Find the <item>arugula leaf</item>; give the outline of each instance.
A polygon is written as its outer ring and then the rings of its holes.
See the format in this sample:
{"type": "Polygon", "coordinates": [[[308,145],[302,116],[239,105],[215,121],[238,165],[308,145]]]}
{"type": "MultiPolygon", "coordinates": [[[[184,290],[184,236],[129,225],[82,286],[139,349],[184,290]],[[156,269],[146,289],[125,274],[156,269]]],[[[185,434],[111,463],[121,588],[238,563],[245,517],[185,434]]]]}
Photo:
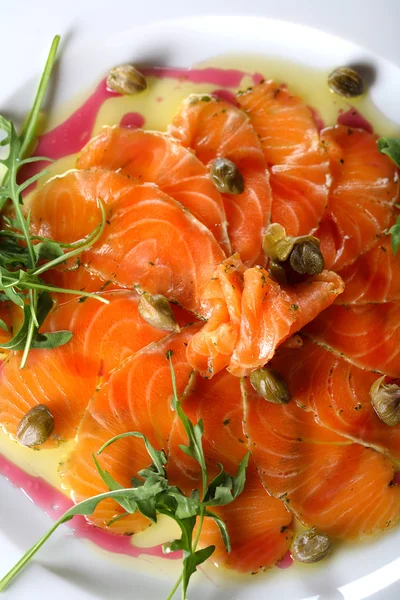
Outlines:
{"type": "MultiPolygon", "coordinates": [[[[190,495],[185,495],[178,487],[169,485],[165,468],[167,458],[163,450],[156,450],[145,435],[139,432],[128,432],[115,436],[100,448],[97,454],[101,455],[106,448],[124,438],[135,437],[143,440],[151,461],[150,466],[140,470],[132,479],[132,488],[125,488],[111,476],[109,472],[101,467],[98,459],[93,455],[94,463],[99,474],[109,491],[79,503],[64,514],[42,538],[32,547],[0,582],[0,592],[4,590],[13,579],[60,525],[70,520],[76,515],[91,515],[103,500],[112,499],[124,509],[123,513],[115,516],[109,524],[114,522],[138,511],[156,523],[158,514],[165,515],[174,520],[180,528],[181,537],[163,545],[164,552],[183,551],[182,573],[166,600],[171,600],[180,585],[182,589],[182,598],[186,599],[190,580],[200,564],[204,563],[214,552],[215,546],[197,549],[204,518],[213,519],[219,529],[222,540],[228,552],[232,549],[226,525],[221,517],[210,510],[209,507],[229,504],[243,491],[249,454],[245,456],[238,467],[237,475],[234,477],[224,472],[222,464],[216,477],[208,484],[208,473],[202,444],[203,428],[201,421],[194,425],[186,415],[178,398],[171,351],[167,355],[170,362],[173,393],[173,404],[188,436],[188,444],[183,446],[184,451],[198,462],[202,471],[202,501],[199,489],[193,490],[190,495]],[[194,539],[194,533],[197,526],[197,532],[194,539]]],[[[39,317],[43,319],[50,302],[44,297],[39,317]]]]}
{"type": "Polygon", "coordinates": [[[186,599],[187,597],[186,593],[190,580],[191,576],[196,572],[198,566],[208,560],[215,550],[215,546],[211,545],[203,549],[192,552],[184,551],[183,569],[182,578],[182,586],[183,590],[182,594],[182,598],[186,599]]]}
{"type": "Polygon", "coordinates": [[[393,254],[397,255],[396,254],[398,250],[400,243],[400,215],[397,219],[396,223],[389,229],[388,234],[392,236],[392,248],[393,254]]]}
{"type": "MultiPolygon", "coordinates": [[[[65,344],[71,339],[72,333],[68,331],[61,331],[41,334],[37,329],[32,338],[30,345],[31,348],[51,349],[65,344]]],[[[29,326],[31,319],[30,306],[23,303],[22,299],[24,318],[21,327],[10,341],[0,345],[0,348],[16,351],[24,349],[29,330],[29,326]]],[[[51,310],[54,304],[48,292],[41,292],[38,297],[37,310],[37,315],[38,328],[40,328],[48,314],[51,310]]]]}
{"type": "Polygon", "coordinates": [[[99,449],[98,454],[99,455],[107,448],[112,444],[121,439],[129,437],[135,437],[143,439],[147,451],[154,465],[159,473],[165,476],[165,472],[164,465],[166,464],[167,460],[164,450],[160,451],[156,450],[149,441],[146,436],[139,432],[128,432],[116,436],[109,440],[99,449]]]}
{"type": "Polygon", "coordinates": [[[390,157],[393,162],[400,168],[400,138],[380,138],[378,141],[378,148],[381,153],[385,154],[390,157]]]}
{"type": "Polygon", "coordinates": [[[0,319],[0,328],[7,332],[8,332],[8,328],[7,324],[3,321],[5,320],[0,319]]]}

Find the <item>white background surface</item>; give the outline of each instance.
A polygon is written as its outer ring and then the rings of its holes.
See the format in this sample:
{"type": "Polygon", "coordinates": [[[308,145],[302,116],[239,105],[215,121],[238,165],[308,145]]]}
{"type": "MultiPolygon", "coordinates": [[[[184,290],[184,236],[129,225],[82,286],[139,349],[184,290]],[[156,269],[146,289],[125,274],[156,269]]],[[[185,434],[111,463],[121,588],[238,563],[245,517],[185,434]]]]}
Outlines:
{"type": "MultiPolygon", "coordinates": [[[[400,0],[197,0],[96,0],[0,0],[0,20],[2,33],[0,37],[1,75],[1,88],[11,89],[20,83],[18,67],[24,62],[29,62],[35,71],[42,60],[50,39],[56,33],[69,33],[71,37],[91,36],[96,33],[129,29],[158,20],[201,14],[262,15],[266,17],[286,20],[312,26],[343,37],[360,44],[400,65],[400,0]],[[13,47],[22,45],[30,50],[25,54],[13,55],[13,47]]],[[[323,48],[316,48],[316,52],[323,52],[323,48]]]]}
{"type": "MultiPolygon", "coordinates": [[[[395,62],[400,65],[400,0],[264,0],[243,0],[239,1],[203,0],[196,4],[191,1],[107,0],[0,0],[0,19],[2,34],[0,38],[1,68],[0,103],[25,82],[27,73],[37,73],[47,53],[49,44],[54,33],[64,34],[70,46],[84,46],[81,39],[96,37],[106,39],[109,33],[130,30],[128,38],[133,40],[141,25],[164,19],[195,14],[255,14],[310,25],[351,40],[395,62]]],[[[99,598],[119,600],[162,600],[163,595],[155,597],[132,573],[127,579],[126,570],[108,560],[93,559],[92,553],[84,553],[80,541],[71,539],[66,543],[64,530],[51,541],[25,575],[4,596],[6,600],[20,600],[24,597],[35,600],[51,597],[56,593],[58,600],[99,598]],[[97,577],[97,585],[92,584],[97,577]]],[[[335,557],[325,569],[311,578],[303,578],[299,597],[311,600],[360,600],[367,598],[377,600],[396,600],[400,597],[398,548],[400,537],[395,535],[366,550],[362,556],[355,552],[335,557]],[[376,577],[360,579],[354,586],[351,582],[352,576],[362,578],[361,571],[372,574],[375,569],[376,577]],[[349,578],[344,576],[343,565],[347,561],[349,578]],[[384,592],[377,591],[384,586],[388,586],[384,592]],[[343,581],[339,582],[338,574],[343,575],[343,581]],[[343,586],[340,591],[336,589],[339,583],[343,586]]],[[[2,572],[20,556],[22,549],[33,543],[49,524],[47,517],[29,504],[22,494],[0,480],[0,567],[2,572]]],[[[214,593],[201,595],[196,591],[192,598],[212,600],[237,598],[233,590],[227,596],[214,588],[214,593]]],[[[76,65],[78,79],[87,79],[88,55],[84,69],[77,56],[76,65]]],[[[277,599],[278,585],[252,597],[277,599]]],[[[324,54],[323,36],[316,36],[315,57],[324,54]]],[[[99,45],[88,52],[100,62],[106,51],[99,45]]],[[[291,576],[287,571],[282,577],[286,580],[291,576]]],[[[282,600],[289,600],[289,596],[281,595],[282,600]]],[[[393,88],[399,90],[399,79],[393,88]]]]}

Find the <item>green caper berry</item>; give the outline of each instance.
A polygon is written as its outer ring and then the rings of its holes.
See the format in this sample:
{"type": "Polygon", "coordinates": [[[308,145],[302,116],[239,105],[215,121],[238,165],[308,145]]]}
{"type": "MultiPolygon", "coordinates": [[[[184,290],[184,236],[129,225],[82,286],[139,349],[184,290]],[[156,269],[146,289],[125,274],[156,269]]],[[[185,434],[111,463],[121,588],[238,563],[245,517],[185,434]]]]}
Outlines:
{"type": "Polygon", "coordinates": [[[304,241],[295,244],[289,258],[290,265],[293,270],[300,274],[316,275],[322,272],[324,268],[324,259],[320,249],[317,244],[309,241],[304,241]]]}
{"type": "Polygon", "coordinates": [[[250,382],[253,388],[266,400],[272,403],[279,404],[286,404],[290,401],[291,397],[287,384],[281,375],[271,368],[264,367],[252,372],[250,375],[250,382]]]}
{"type": "Polygon", "coordinates": [[[385,384],[385,375],[374,382],[370,390],[370,394],[372,405],[377,415],[382,422],[391,427],[398,425],[400,422],[400,387],[395,384],[385,384]]]}
{"type": "Polygon", "coordinates": [[[318,533],[314,526],[313,528],[303,532],[295,537],[291,550],[291,554],[294,560],[305,563],[315,563],[320,561],[328,555],[332,548],[332,543],[329,537],[323,533],[318,533]]]}
{"type": "Polygon", "coordinates": [[[243,193],[244,189],[244,179],[239,169],[231,160],[224,158],[216,158],[211,165],[210,174],[211,178],[215,186],[220,192],[235,195],[243,193]]]}
{"type": "Polygon", "coordinates": [[[161,330],[168,331],[179,332],[180,328],[169,302],[163,295],[158,294],[152,295],[145,292],[141,296],[138,309],[140,314],[145,321],[154,327],[161,330]]]}
{"type": "Polygon", "coordinates": [[[133,95],[139,93],[147,88],[147,83],[145,77],[132,65],[128,64],[124,64],[113,68],[108,75],[106,83],[108,88],[123,95],[133,95]]]}
{"type": "Polygon", "coordinates": [[[16,436],[17,441],[22,445],[28,447],[33,447],[38,446],[46,442],[51,435],[54,429],[54,419],[47,406],[40,404],[31,408],[24,416],[21,420],[18,426],[16,436]]]}
{"type": "Polygon", "coordinates": [[[331,72],[328,77],[328,85],[335,93],[343,97],[350,98],[356,97],[362,95],[364,91],[364,82],[360,75],[353,69],[346,67],[339,67],[331,72]]]}

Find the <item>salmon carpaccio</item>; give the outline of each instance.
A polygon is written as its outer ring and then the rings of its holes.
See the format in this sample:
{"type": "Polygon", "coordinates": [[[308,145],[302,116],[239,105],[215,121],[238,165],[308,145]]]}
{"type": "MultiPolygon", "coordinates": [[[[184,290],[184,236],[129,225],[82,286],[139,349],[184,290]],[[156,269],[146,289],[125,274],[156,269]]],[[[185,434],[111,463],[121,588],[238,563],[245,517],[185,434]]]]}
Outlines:
{"type": "Polygon", "coordinates": [[[200,313],[199,296],[212,275],[217,264],[225,258],[224,253],[209,230],[179,204],[152,184],[136,185],[122,174],[100,169],[82,171],[73,171],[50,181],[33,198],[31,212],[34,231],[40,235],[66,242],[74,242],[90,234],[100,222],[101,216],[98,200],[102,200],[106,206],[107,221],[102,235],[98,241],[81,256],[81,260],[94,274],[127,288],[138,287],[152,294],[160,293],[187,309],[200,313]]]}
{"type": "Polygon", "coordinates": [[[156,183],[162,191],[182,204],[202,223],[211,231],[227,256],[232,252],[228,236],[225,211],[221,196],[209,177],[208,170],[194,154],[169,136],[156,132],[113,127],[105,127],[97,137],[93,138],[82,151],[77,162],[78,168],[102,167],[120,172],[135,179],[140,183],[149,182],[156,183]]]}
{"type": "Polygon", "coordinates": [[[211,96],[192,95],[185,100],[169,128],[169,133],[180,141],[184,146],[192,149],[201,162],[209,167],[214,159],[222,157],[233,161],[243,176],[244,182],[244,192],[238,195],[222,194],[228,225],[228,229],[233,252],[239,253],[244,263],[248,266],[265,263],[262,248],[262,238],[264,230],[270,221],[271,209],[271,194],[268,171],[258,137],[246,115],[231,103],[211,96]]]}
{"type": "Polygon", "coordinates": [[[394,377],[400,377],[400,301],[390,303],[341,306],[331,306],[308,325],[305,331],[311,338],[361,368],[368,370],[373,370],[394,377]]]}
{"type": "Polygon", "coordinates": [[[395,459],[400,461],[400,425],[389,427],[380,420],[373,408],[370,396],[370,387],[381,375],[360,369],[309,340],[304,340],[302,348],[281,348],[272,361],[273,367],[283,376],[289,387],[293,400],[301,407],[313,412],[318,422],[329,429],[365,445],[371,446],[395,459]]]}
{"type": "MultiPolygon", "coordinates": [[[[220,565],[245,573],[253,573],[271,566],[281,559],[288,549],[292,538],[291,522],[292,518],[282,502],[270,496],[263,487],[251,458],[247,471],[244,491],[233,503],[222,507],[213,507],[211,510],[224,520],[227,525],[231,540],[232,552],[227,554],[216,524],[210,519],[206,517],[199,542],[204,546],[215,545],[216,549],[213,559],[220,565]]],[[[231,476],[236,476],[238,465],[247,453],[246,440],[242,424],[243,412],[239,379],[224,371],[210,381],[197,377],[190,392],[183,402],[184,411],[193,423],[197,423],[201,418],[204,425],[203,448],[210,477],[217,476],[219,462],[231,476]]],[[[188,442],[181,422],[175,418],[169,444],[168,476],[170,481],[188,493],[195,489],[201,489],[201,476],[198,463],[182,452],[178,445],[188,442]]]]}
{"type": "Polygon", "coordinates": [[[322,131],[321,138],[329,160],[332,179],[329,195],[329,207],[316,234],[320,241],[326,267],[337,271],[355,262],[357,258],[377,244],[382,233],[388,226],[392,218],[394,205],[398,197],[399,189],[397,168],[389,158],[378,151],[377,137],[362,130],[353,129],[340,125],[322,131]]]}
{"type": "Polygon", "coordinates": [[[270,277],[266,270],[259,266],[246,269],[237,255],[221,263],[204,293],[203,300],[211,316],[206,324],[191,340],[188,347],[188,359],[192,366],[205,377],[210,378],[226,366],[229,372],[242,378],[271,360],[277,346],[303,327],[333,302],[343,290],[343,284],[341,278],[333,272],[326,271],[294,286],[281,286],[270,277]]]}
{"type": "Polygon", "coordinates": [[[328,205],[328,192],[330,180],[330,173],[328,159],[321,145],[318,129],[311,110],[299,98],[294,95],[283,85],[279,85],[273,81],[264,81],[238,94],[237,98],[241,107],[248,115],[253,126],[260,137],[261,144],[270,172],[270,181],[273,195],[272,210],[272,221],[283,225],[288,235],[296,236],[310,234],[316,230],[328,205]]]}
{"type": "Polygon", "coordinates": [[[45,320],[42,330],[48,332],[63,330],[70,330],[74,334],[69,344],[53,349],[42,349],[30,350],[25,368],[20,370],[21,352],[11,352],[3,362],[0,383],[0,425],[6,433],[15,436],[20,421],[30,408],[38,404],[45,404],[54,416],[54,434],[42,447],[52,447],[61,441],[73,438],[85,410],[98,385],[124,360],[142,348],[166,336],[166,332],[156,329],[144,321],[138,311],[139,296],[134,292],[121,291],[106,293],[102,297],[110,301],[108,305],[90,297],[83,302],[75,299],[56,308],[45,320]]]}
{"type": "Polygon", "coordinates": [[[244,385],[245,407],[245,429],[255,462],[265,487],[275,496],[283,500],[289,509],[307,526],[313,526],[336,539],[354,539],[375,534],[397,524],[400,517],[400,487],[391,485],[395,471],[394,466],[390,459],[370,448],[354,443],[317,424],[312,413],[305,411],[292,402],[285,406],[269,403],[255,393],[246,381],[244,385]]]}
{"type": "MultiPolygon", "coordinates": [[[[148,346],[129,359],[111,375],[109,379],[94,396],[87,409],[78,430],[75,447],[64,473],[63,481],[75,503],[108,490],[96,469],[92,456],[109,440],[116,435],[136,431],[145,435],[153,446],[160,450],[166,448],[174,418],[171,402],[173,393],[169,362],[166,356],[167,351],[173,351],[178,394],[182,394],[188,385],[192,370],[186,360],[186,344],[199,325],[185,327],[179,334],[171,334],[159,343],[148,346]]],[[[148,467],[150,460],[142,439],[130,437],[121,440],[108,447],[98,459],[101,464],[123,487],[130,487],[132,477],[136,477],[139,470],[148,467]]],[[[139,513],[122,518],[109,525],[112,520],[125,511],[114,500],[110,499],[102,502],[88,519],[94,525],[122,534],[138,532],[150,525],[150,521],[139,513]]]]}
{"type": "Polygon", "coordinates": [[[393,254],[391,236],[382,235],[375,246],[370,250],[361,256],[351,265],[339,272],[345,284],[345,290],[335,302],[339,304],[354,304],[385,303],[400,300],[400,254],[393,254]]]}

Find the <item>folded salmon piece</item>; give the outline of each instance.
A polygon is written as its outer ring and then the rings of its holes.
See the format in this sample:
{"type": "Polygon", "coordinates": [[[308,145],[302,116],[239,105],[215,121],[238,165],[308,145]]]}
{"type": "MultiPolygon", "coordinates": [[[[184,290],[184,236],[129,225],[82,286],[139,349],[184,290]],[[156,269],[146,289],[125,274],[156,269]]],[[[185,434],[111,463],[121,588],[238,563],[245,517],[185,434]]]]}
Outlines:
{"type": "Polygon", "coordinates": [[[343,290],[343,282],[336,273],[325,271],[293,286],[281,286],[269,276],[266,270],[259,266],[246,269],[237,255],[219,265],[203,299],[210,312],[210,319],[189,343],[187,356],[191,365],[205,377],[209,378],[225,367],[235,376],[242,377],[259,368],[271,360],[277,347],[288,338],[301,329],[331,304],[343,290]]]}

